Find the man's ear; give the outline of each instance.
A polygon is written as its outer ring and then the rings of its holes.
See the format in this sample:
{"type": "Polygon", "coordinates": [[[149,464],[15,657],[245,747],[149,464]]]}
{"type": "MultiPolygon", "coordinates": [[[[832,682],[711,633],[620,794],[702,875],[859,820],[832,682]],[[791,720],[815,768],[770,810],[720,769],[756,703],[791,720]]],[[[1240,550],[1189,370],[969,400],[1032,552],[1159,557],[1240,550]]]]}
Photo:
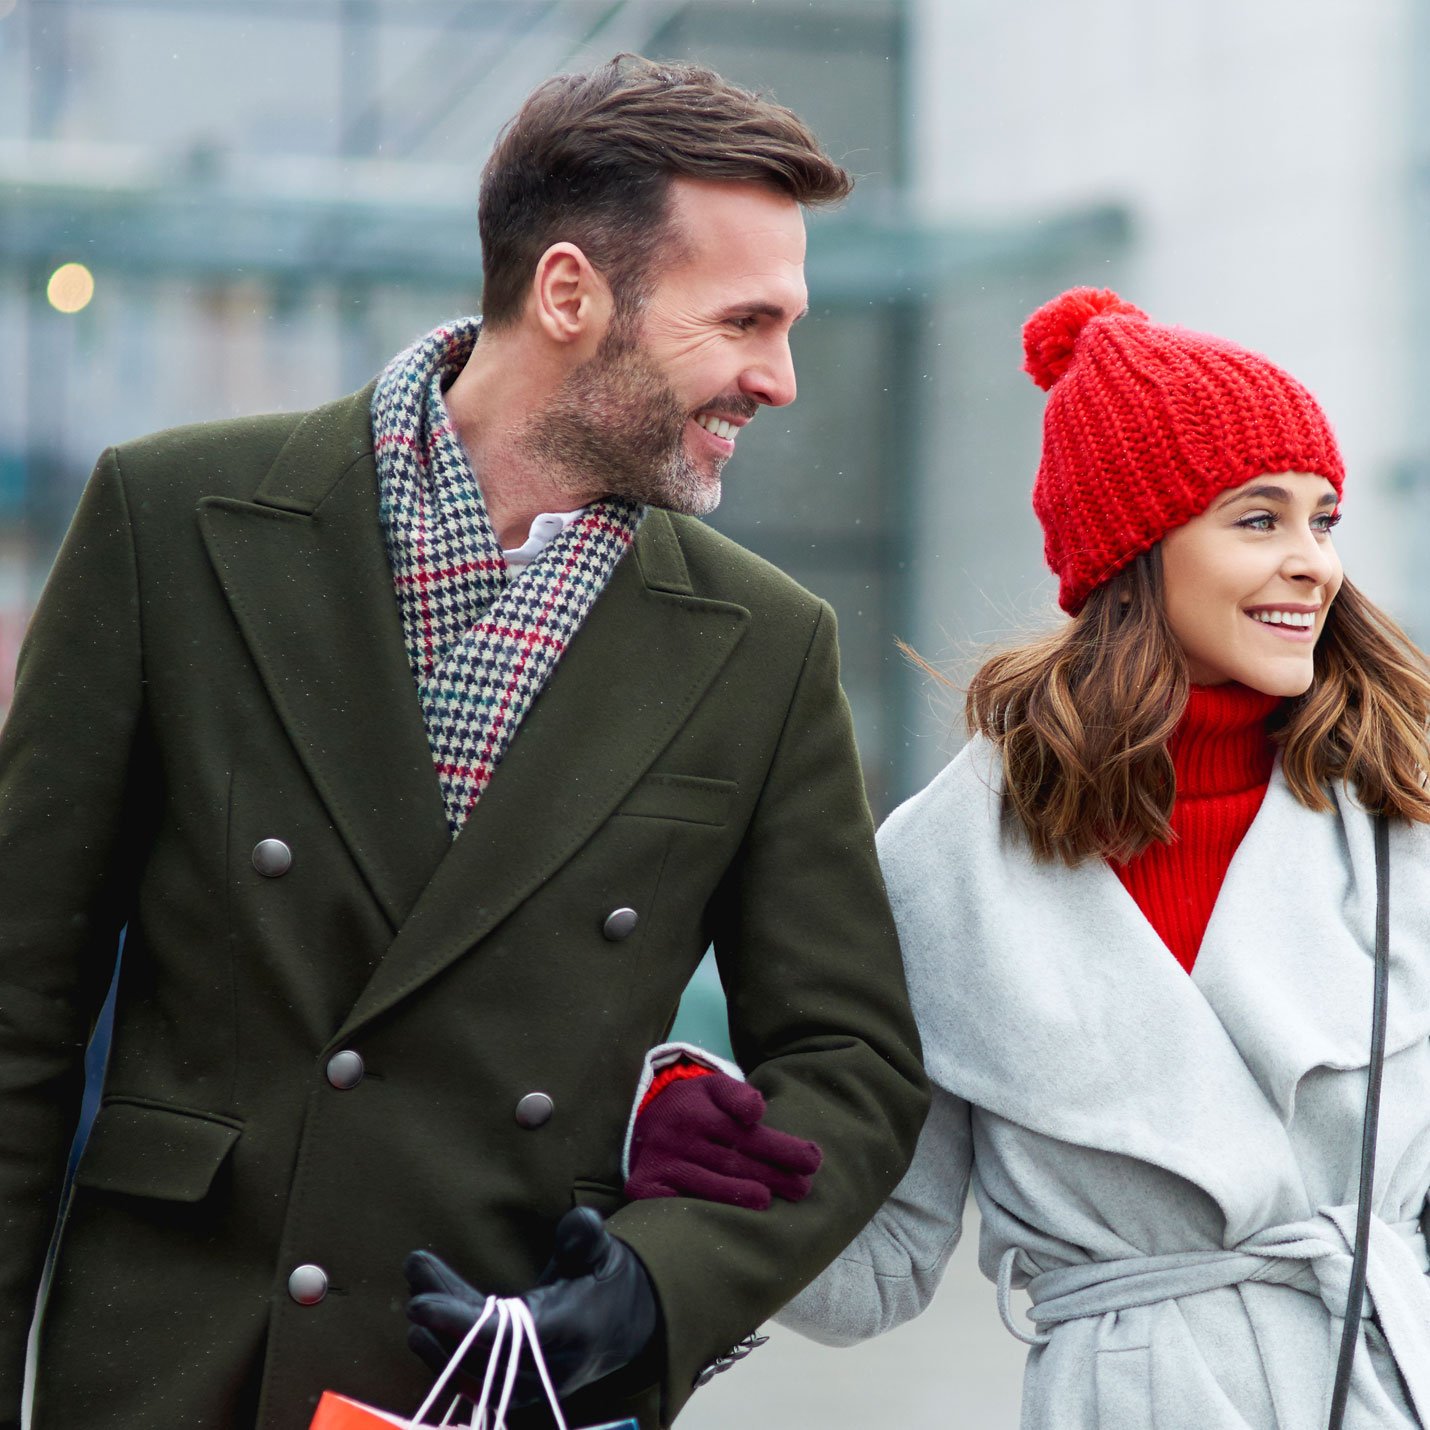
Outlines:
{"type": "Polygon", "coordinates": [[[548,248],[538,260],[533,277],[532,300],[537,324],[551,341],[564,345],[578,344],[594,346],[603,337],[610,322],[614,306],[610,287],[579,247],[569,242],[559,242],[548,248]]]}

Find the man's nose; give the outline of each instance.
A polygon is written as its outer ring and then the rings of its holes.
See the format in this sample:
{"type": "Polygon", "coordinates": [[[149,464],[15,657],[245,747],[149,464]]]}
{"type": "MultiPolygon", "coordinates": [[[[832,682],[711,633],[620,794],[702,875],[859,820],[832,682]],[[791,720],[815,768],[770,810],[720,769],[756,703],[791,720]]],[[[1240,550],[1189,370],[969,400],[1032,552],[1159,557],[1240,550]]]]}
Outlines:
{"type": "Polygon", "coordinates": [[[764,405],[778,407],[790,404],[795,400],[797,387],[792,355],[787,341],[782,340],[763,353],[745,369],[741,376],[740,385],[742,392],[764,405]]]}

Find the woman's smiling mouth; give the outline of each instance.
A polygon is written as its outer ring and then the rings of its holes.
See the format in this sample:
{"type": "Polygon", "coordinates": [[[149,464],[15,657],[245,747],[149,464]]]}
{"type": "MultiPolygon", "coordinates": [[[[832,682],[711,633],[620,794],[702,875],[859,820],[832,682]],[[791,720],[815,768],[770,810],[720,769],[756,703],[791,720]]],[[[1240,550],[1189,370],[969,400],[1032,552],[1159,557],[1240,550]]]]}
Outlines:
{"type": "Polygon", "coordinates": [[[1319,606],[1289,605],[1285,606],[1262,606],[1248,609],[1244,612],[1250,619],[1268,628],[1278,636],[1300,642],[1314,637],[1319,606]]]}

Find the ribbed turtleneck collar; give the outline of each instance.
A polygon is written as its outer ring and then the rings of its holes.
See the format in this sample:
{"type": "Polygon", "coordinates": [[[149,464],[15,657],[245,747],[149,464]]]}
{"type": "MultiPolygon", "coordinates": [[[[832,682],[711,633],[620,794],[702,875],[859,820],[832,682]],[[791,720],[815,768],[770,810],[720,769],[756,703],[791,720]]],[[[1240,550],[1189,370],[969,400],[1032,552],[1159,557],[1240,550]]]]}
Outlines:
{"type": "Polygon", "coordinates": [[[1275,749],[1266,732],[1267,718],[1281,705],[1281,697],[1267,695],[1234,682],[1211,687],[1192,686],[1185,712],[1168,744],[1175,768],[1177,797],[1199,797],[1231,794],[1267,785],[1274,761],[1275,749]]]}

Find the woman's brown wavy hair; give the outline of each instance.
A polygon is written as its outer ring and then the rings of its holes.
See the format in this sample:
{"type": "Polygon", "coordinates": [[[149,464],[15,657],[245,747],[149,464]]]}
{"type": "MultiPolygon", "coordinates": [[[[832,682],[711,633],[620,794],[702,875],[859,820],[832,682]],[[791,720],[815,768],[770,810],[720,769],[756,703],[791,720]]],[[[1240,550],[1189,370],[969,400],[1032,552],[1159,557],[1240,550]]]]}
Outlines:
{"type": "MultiPolygon", "coordinates": [[[[1165,618],[1160,550],[1155,547],[1091,594],[1081,613],[1056,632],[995,655],[981,666],[967,690],[965,712],[969,730],[986,735],[1001,751],[1007,807],[1021,823],[1038,858],[1074,865],[1095,855],[1125,862],[1155,841],[1170,842],[1175,779],[1167,743],[1187,704],[1189,680],[1185,657],[1165,618]]],[[[1286,703],[1274,721],[1271,736],[1281,748],[1283,772],[1298,801],[1314,811],[1331,809],[1327,785],[1347,781],[1368,809],[1430,824],[1426,774],[1430,767],[1430,668],[1426,658],[1397,624],[1346,580],[1329,611],[1314,655],[1315,679],[1306,693],[1286,703]]]]}

